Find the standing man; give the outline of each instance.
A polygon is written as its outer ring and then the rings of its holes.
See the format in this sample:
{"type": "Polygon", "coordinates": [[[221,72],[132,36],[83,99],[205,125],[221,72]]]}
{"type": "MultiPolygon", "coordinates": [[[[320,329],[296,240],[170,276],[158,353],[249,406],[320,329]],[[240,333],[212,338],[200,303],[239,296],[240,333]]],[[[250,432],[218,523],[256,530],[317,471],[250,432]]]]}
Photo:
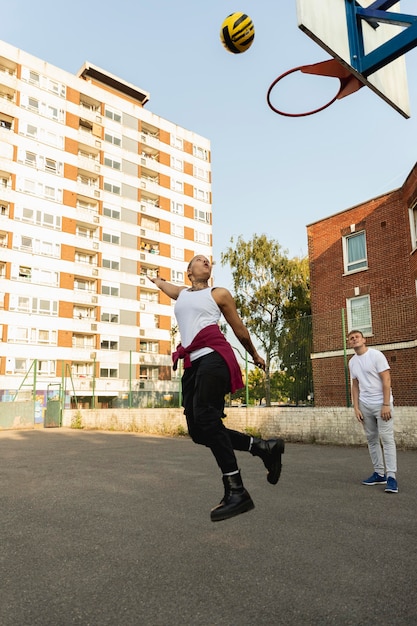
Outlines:
{"type": "Polygon", "coordinates": [[[352,400],[356,417],[363,425],[367,439],[369,452],[374,469],[373,475],[361,482],[366,485],[386,484],[385,492],[392,493],[398,493],[398,487],[396,478],[397,464],[396,446],[394,436],[393,397],[392,398],[390,368],[387,360],[383,353],[378,350],[366,347],[366,341],[361,331],[351,330],[348,335],[349,346],[356,352],[349,362],[352,386],[352,400]]]}
{"type": "Polygon", "coordinates": [[[150,280],[176,303],[174,310],[180,331],[181,343],[173,354],[174,370],[180,357],[184,359],[184,373],[182,379],[183,404],[189,434],[194,442],[209,447],[223,475],[224,496],[219,505],[211,510],[212,522],[224,520],[253,509],[254,503],[243,485],[234,450],[246,451],[261,458],[267,470],[267,480],[272,484],[277,484],[281,471],[281,456],[284,452],[284,441],[280,439],[263,440],[226,428],[223,422],[225,395],[244,386],[239,366],[232,348],[219,328],[219,321],[222,314],[245,350],[250,354],[256,366],[265,369],[264,359],[258,354],[237,311],[235,302],[228,289],[208,286],[211,275],[211,264],[205,256],[197,255],[190,262],[187,269],[187,275],[192,288],[172,284],[159,277],[150,280]]]}

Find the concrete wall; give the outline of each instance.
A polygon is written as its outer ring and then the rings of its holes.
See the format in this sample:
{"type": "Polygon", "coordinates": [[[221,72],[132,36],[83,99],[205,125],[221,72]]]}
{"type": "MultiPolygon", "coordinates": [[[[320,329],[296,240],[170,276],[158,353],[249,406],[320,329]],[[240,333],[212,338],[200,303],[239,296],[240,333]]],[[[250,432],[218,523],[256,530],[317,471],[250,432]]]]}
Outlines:
{"type": "MultiPolygon", "coordinates": [[[[362,426],[357,422],[352,409],[342,408],[304,408],[273,407],[269,408],[227,408],[226,426],[233,429],[259,434],[265,437],[279,436],[288,441],[296,442],[344,445],[365,445],[366,441],[362,426]]],[[[102,409],[92,410],[65,410],[63,414],[63,426],[79,428],[112,430],[170,435],[186,434],[187,428],[182,409],[102,409]]],[[[417,449],[417,407],[395,407],[395,434],[398,447],[417,449]]]]}
{"type": "Polygon", "coordinates": [[[35,420],[35,402],[31,401],[18,401],[14,402],[0,402],[0,430],[6,429],[34,428],[35,420]]]}

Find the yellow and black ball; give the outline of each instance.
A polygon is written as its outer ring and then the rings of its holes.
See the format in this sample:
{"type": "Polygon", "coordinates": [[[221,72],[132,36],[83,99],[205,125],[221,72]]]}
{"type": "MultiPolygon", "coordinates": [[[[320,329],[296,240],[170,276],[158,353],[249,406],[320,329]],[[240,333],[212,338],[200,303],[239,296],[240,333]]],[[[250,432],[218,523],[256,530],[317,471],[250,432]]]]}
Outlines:
{"type": "Polygon", "coordinates": [[[238,54],[247,51],[253,43],[254,37],[254,24],[249,16],[240,12],[236,12],[226,17],[226,18],[223,22],[220,33],[220,38],[223,45],[228,51],[234,54],[238,54]]]}

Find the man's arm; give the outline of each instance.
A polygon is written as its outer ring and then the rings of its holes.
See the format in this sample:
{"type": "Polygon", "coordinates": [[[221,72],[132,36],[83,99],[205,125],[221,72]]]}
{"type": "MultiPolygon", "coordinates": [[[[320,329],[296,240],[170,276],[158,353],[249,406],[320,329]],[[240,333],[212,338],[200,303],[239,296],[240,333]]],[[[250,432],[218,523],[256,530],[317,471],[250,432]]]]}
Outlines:
{"type": "Polygon", "coordinates": [[[381,416],[384,421],[389,421],[391,418],[391,409],[390,405],[391,391],[391,377],[390,370],[388,369],[379,373],[382,382],[383,394],[383,405],[381,408],[381,416]]]}
{"type": "Polygon", "coordinates": [[[158,276],[156,278],[152,278],[148,276],[149,280],[155,284],[159,289],[169,297],[174,300],[178,299],[179,294],[182,290],[187,288],[184,286],[178,286],[173,284],[158,276]]]}
{"type": "Polygon", "coordinates": [[[248,331],[238,313],[235,302],[228,290],[224,288],[215,288],[212,292],[213,297],[223,314],[226,320],[231,327],[235,335],[243,347],[252,357],[255,364],[265,370],[265,361],[257,352],[253,344],[248,331]]]}
{"type": "Polygon", "coordinates": [[[355,415],[356,417],[359,422],[363,422],[363,417],[361,412],[359,408],[359,383],[358,379],[354,378],[352,379],[351,392],[352,402],[354,409],[355,415]]]}

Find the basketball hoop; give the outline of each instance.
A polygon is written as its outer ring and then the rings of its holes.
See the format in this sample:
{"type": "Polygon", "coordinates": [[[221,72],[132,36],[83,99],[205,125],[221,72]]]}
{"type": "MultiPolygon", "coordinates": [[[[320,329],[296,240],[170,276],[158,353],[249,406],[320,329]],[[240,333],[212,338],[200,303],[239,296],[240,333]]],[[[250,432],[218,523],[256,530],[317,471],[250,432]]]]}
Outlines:
{"type": "Polygon", "coordinates": [[[326,61],[310,65],[303,66],[299,66],[285,72],[273,81],[268,90],[267,95],[267,102],[270,108],[276,113],[283,116],[292,117],[301,117],[315,114],[327,108],[337,100],[347,96],[359,90],[364,84],[345,67],[335,59],[331,59],[326,61]],[[338,78],[340,82],[340,86],[335,96],[328,102],[316,109],[307,112],[297,113],[293,113],[285,112],[273,106],[270,99],[271,93],[275,86],[283,79],[289,75],[298,71],[308,74],[320,75],[321,76],[338,78]]]}

